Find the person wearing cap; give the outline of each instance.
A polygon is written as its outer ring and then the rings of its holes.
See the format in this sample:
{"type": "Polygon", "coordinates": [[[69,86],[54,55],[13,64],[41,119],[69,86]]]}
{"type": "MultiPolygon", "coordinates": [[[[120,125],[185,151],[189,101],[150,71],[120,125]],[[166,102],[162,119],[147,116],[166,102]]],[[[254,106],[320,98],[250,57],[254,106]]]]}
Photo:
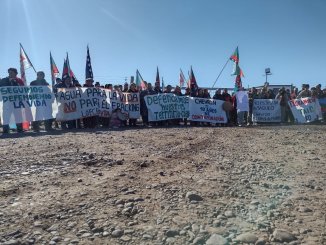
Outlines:
{"type": "Polygon", "coordinates": [[[97,88],[101,87],[100,82],[97,81],[95,84],[96,89],[97,88]]]}
{"type": "MultiPolygon", "coordinates": [[[[45,79],[45,74],[43,71],[39,71],[38,73],[37,71],[37,76],[36,80],[32,81],[30,84],[30,86],[49,86],[49,85],[45,79]]],[[[46,119],[48,120],[44,120],[45,130],[48,131],[52,130],[52,119],[46,119]]],[[[32,124],[32,129],[37,132],[40,130],[40,121],[33,121],[32,124]]]]}

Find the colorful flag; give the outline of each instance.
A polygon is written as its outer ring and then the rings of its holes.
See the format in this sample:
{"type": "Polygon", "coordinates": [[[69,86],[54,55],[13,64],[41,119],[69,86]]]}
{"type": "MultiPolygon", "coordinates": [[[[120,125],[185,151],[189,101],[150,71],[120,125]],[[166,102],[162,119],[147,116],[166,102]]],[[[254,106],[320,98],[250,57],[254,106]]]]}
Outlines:
{"type": "Polygon", "coordinates": [[[25,85],[26,85],[26,79],[25,70],[31,67],[33,68],[35,72],[37,72],[36,71],[27,55],[21,43],[20,44],[20,66],[21,78],[25,85]]]}
{"type": "Polygon", "coordinates": [[[136,73],[136,84],[138,88],[139,86],[143,89],[141,90],[145,90],[146,88],[146,84],[145,84],[143,79],[139,71],[138,70],[137,68],[136,73]]]}
{"type": "Polygon", "coordinates": [[[237,92],[239,89],[240,88],[242,87],[241,75],[237,75],[235,81],[234,92],[237,92]]]}
{"type": "Polygon", "coordinates": [[[185,78],[183,73],[181,69],[180,68],[179,82],[180,87],[182,88],[184,85],[186,79],[185,78]]]}
{"type": "Polygon", "coordinates": [[[64,61],[63,71],[62,74],[62,79],[63,81],[65,77],[68,76],[71,78],[74,85],[79,85],[79,83],[73,72],[70,67],[69,56],[68,58],[68,54],[67,52],[67,56],[65,60],[64,61]]]}
{"type": "Polygon", "coordinates": [[[194,73],[192,69],[192,65],[191,67],[189,79],[189,83],[191,89],[192,88],[198,89],[198,87],[194,73]]]}
{"type": "Polygon", "coordinates": [[[156,83],[157,83],[161,84],[160,83],[159,70],[157,66],[156,81],[155,79],[156,83]]]}
{"type": "Polygon", "coordinates": [[[230,60],[231,60],[236,63],[240,62],[239,61],[239,54],[238,47],[237,47],[232,55],[231,54],[230,60]]]}
{"type": "Polygon", "coordinates": [[[244,76],[243,72],[238,63],[234,63],[233,70],[233,71],[231,75],[239,75],[243,77],[244,77],[244,76]]]}
{"type": "Polygon", "coordinates": [[[85,80],[89,79],[93,79],[93,73],[92,69],[91,60],[89,52],[89,48],[87,45],[87,54],[86,63],[85,76],[85,80]]]}
{"type": "Polygon", "coordinates": [[[56,85],[55,84],[55,79],[59,77],[60,73],[56,65],[52,56],[51,51],[50,53],[50,66],[51,72],[52,86],[56,85]]]}

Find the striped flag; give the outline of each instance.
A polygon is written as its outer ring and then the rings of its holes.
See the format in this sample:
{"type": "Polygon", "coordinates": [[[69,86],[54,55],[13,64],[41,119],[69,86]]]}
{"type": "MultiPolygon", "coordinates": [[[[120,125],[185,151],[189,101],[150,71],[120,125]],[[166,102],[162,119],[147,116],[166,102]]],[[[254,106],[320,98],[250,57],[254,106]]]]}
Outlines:
{"type": "Polygon", "coordinates": [[[196,79],[194,73],[192,69],[192,65],[191,67],[189,80],[190,88],[193,88],[198,89],[198,87],[196,79]]]}
{"type": "Polygon", "coordinates": [[[233,71],[231,75],[239,75],[243,77],[244,77],[244,74],[238,63],[234,63],[233,70],[233,71]]]}
{"type": "Polygon", "coordinates": [[[179,82],[180,87],[182,88],[184,86],[185,80],[186,80],[184,75],[181,69],[180,68],[179,82]]]}
{"type": "Polygon", "coordinates": [[[231,60],[236,63],[239,63],[239,54],[238,47],[237,47],[232,55],[231,54],[230,60],[231,60]]]}
{"type": "Polygon", "coordinates": [[[56,85],[55,84],[55,79],[59,77],[60,75],[60,73],[56,65],[52,56],[51,51],[50,54],[50,68],[51,72],[52,86],[56,85]]]}
{"type": "Polygon", "coordinates": [[[138,69],[136,71],[136,84],[138,88],[140,86],[142,89],[143,90],[147,89],[146,88],[146,86],[142,77],[138,69]]]}
{"type": "Polygon", "coordinates": [[[25,70],[32,67],[34,69],[35,73],[36,71],[27,55],[21,43],[20,44],[20,66],[21,78],[25,85],[26,85],[26,77],[25,70]]]}
{"type": "Polygon", "coordinates": [[[64,61],[64,63],[62,75],[62,80],[64,80],[68,75],[71,78],[74,85],[79,85],[79,83],[72,70],[71,70],[69,61],[68,52],[66,58],[64,61]]]}

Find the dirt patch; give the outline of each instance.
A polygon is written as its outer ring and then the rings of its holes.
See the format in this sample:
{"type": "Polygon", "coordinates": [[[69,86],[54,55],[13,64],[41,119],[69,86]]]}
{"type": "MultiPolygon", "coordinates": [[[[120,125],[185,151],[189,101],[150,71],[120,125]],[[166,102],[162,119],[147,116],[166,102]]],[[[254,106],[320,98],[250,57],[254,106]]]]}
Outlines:
{"type": "Polygon", "coordinates": [[[0,139],[0,244],[206,244],[233,244],[266,242],[272,244],[287,242],[294,244],[326,244],[325,230],[326,142],[325,125],[302,125],[295,126],[233,128],[189,127],[163,128],[144,128],[125,130],[55,132],[51,135],[28,133],[19,137],[15,135],[0,139]]]}

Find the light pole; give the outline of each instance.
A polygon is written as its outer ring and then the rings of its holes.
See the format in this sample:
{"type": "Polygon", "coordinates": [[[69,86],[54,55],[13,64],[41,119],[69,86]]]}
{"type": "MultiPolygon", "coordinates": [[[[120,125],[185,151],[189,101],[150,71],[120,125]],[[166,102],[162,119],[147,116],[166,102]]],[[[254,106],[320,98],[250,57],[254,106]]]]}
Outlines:
{"type": "Polygon", "coordinates": [[[272,75],[271,71],[270,73],[270,68],[266,68],[265,71],[265,75],[266,79],[265,83],[267,84],[267,77],[270,75],[272,75]]]}

